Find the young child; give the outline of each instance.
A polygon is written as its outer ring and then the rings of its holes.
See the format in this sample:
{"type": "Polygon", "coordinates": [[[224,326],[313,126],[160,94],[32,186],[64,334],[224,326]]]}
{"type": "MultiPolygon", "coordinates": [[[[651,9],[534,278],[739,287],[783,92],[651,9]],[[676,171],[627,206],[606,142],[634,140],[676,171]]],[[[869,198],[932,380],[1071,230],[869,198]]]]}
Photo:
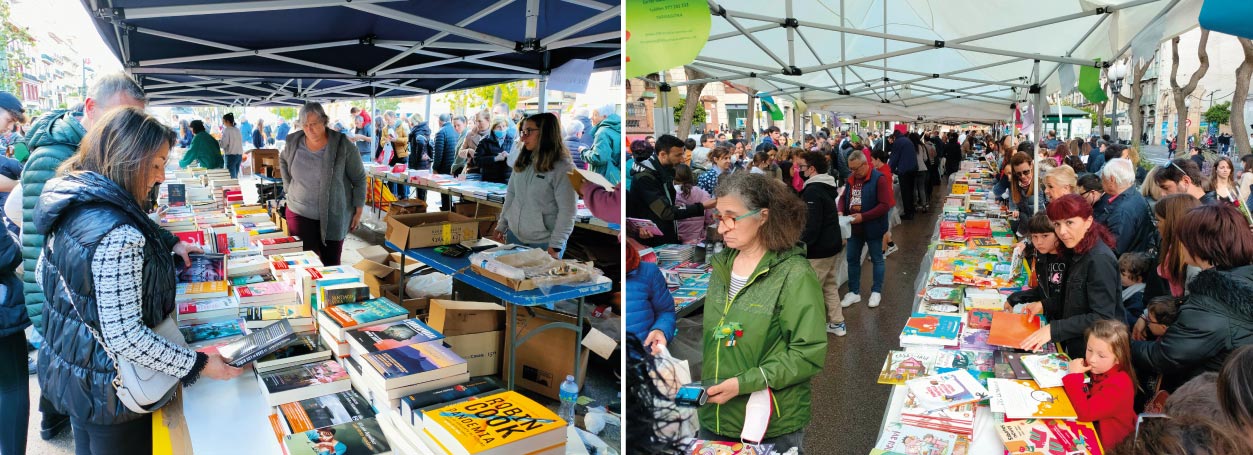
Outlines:
{"type": "Polygon", "coordinates": [[[1147,328],[1154,338],[1163,336],[1167,328],[1177,320],[1179,311],[1179,304],[1183,299],[1167,295],[1155,297],[1150,300],[1148,307],[1142,317],[1145,319],[1147,328]]]}
{"type": "MultiPolygon", "coordinates": [[[[695,185],[695,178],[689,166],[682,164],[674,165],[674,184],[676,188],[675,205],[679,206],[702,203],[712,198],[705,190],[695,185]]],[[[706,227],[713,223],[713,209],[706,209],[704,217],[694,217],[682,219],[677,222],[679,236],[681,243],[689,245],[700,244],[706,238],[706,227]]]]}
{"type": "Polygon", "coordinates": [[[1045,213],[1037,213],[1028,219],[1026,229],[1029,234],[1030,243],[1020,242],[1015,248],[1022,250],[1024,258],[1030,266],[1033,273],[1030,277],[1028,289],[1015,292],[1008,297],[1007,302],[1011,305],[1027,304],[1033,307],[1031,313],[1044,315],[1051,318],[1061,315],[1064,278],[1068,263],[1063,251],[1064,247],[1056,235],[1053,227],[1045,213]]]}
{"type": "Polygon", "coordinates": [[[1069,365],[1069,374],[1063,377],[1063,386],[1076,411],[1078,420],[1084,422],[1094,422],[1103,448],[1107,452],[1118,446],[1133,431],[1137,417],[1134,408],[1134,398],[1137,384],[1134,372],[1130,364],[1130,346],[1129,331],[1126,325],[1117,320],[1099,320],[1086,330],[1087,341],[1085,358],[1072,360],[1069,365]],[[1085,373],[1091,373],[1091,385],[1085,385],[1085,373]]]}
{"type": "Polygon", "coordinates": [[[1133,252],[1123,253],[1119,259],[1118,264],[1121,277],[1122,295],[1122,303],[1126,311],[1126,318],[1125,323],[1129,326],[1134,326],[1136,319],[1143,314],[1145,307],[1143,300],[1145,286],[1144,278],[1151,268],[1151,262],[1144,254],[1133,252]]]}
{"type": "Polygon", "coordinates": [[[767,170],[770,165],[770,159],[767,152],[761,151],[755,154],[752,159],[750,173],[767,174],[767,170]]]}

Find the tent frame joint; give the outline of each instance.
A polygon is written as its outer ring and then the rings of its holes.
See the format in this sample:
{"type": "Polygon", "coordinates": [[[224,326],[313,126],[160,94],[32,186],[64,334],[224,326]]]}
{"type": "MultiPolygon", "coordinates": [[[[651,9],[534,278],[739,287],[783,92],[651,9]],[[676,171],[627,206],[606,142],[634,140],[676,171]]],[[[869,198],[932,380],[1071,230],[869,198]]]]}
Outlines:
{"type": "Polygon", "coordinates": [[[727,12],[726,8],[720,5],[716,5],[716,8],[711,8],[711,14],[717,16],[725,18],[727,17],[727,12]]]}
{"type": "Polygon", "coordinates": [[[523,41],[516,42],[515,51],[521,53],[538,53],[547,51],[546,47],[542,45],[540,40],[535,38],[531,38],[523,41]]]}
{"type": "Polygon", "coordinates": [[[659,90],[662,92],[670,92],[672,91],[672,87],[669,83],[663,82],[659,85],[659,90]]]}
{"type": "Polygon", "coordinates": [[[782,75],[789,76],[800,76],[804,73],[801,69],[795,66],[789,66],[782,69],[782,75]]]}
{"type": "Polygon", "coordinates": [[[1028,93],[1033,94],[1038,94],[1042,92],[1042,87],[1037,82],[1036,84],[1032,84],[1029,89],[1028,93]]]}
{"type": "Polygon", "coordinates": [[[945,41],[943,40],[935,40],[934,43],[934,47],[937,48],[944,48],[945,46],[945,41]]]}
{"type": "Polygon", "coordinates": [[[363,37],[359,39],[359,44],[367,46],[374,46],[377,38],[375,35],[371,34],[363,37]]]}
{"type": "Polygon", "coordinates": [[[795,18],[785,18],[783,22],[780,24],[782,28],[786,28],[795,29],[799,28],[799,20],[795,18]]]}

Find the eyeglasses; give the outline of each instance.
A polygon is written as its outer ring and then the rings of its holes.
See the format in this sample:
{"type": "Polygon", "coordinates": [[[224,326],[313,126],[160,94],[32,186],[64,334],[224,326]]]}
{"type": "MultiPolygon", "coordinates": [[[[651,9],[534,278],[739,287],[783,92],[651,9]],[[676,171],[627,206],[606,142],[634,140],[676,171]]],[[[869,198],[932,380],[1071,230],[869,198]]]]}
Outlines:
{"type": "Polygon", "coordinates": [[[523,128],[520,133],[524,136],[530,136],[528,135],[534,134],[540,131],[540,129],[538,128],[523,128]]]}
{"type": "Polygon", "coordinates": [[[722,215],[721,213],[715,213],[714,217],[721,225],[725,225],[729,229],[734,229],[737,222],[743,219],[759,214],[762,209],[755,209],[743,215],[737,216],[722,215]]]}
{"type": "Polygon", "coordinates": [[[1014,176],[1019,177],[1020,177],[1031,174],[1032,170],[1030,168],[1024,171],[1017,171],[1013,172],[1014,176]]]}

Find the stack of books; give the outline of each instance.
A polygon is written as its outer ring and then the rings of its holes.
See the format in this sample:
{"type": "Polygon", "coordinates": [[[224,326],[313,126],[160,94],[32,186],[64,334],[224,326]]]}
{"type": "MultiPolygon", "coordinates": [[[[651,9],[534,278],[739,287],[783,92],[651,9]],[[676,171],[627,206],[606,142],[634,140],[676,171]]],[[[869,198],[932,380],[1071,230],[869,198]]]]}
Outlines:
{"type": "Polygon", "coordinates": [[[653,248],[653,252],[657,255],[657,259],[659,263],[679,262],[680,263],[692,260],[695,250],[695,245],[666,244],[653,248]]]}
{"type": "Polygon", "coordinates": [[[346,362],[349,373],[359,384],[359,388],[371,403],[379,407],[395,408],[406,395],[457,385],[469,381],[468,363],[441,342],[426,342],[405,345],[395,348],[349,357],[346,362]]]}
{"type": "Polygon", "coordinates": [[[412,428],[415,433],[422,430],[424,416],[426,411],[483,397],[503,390],[504,386],[492,376],[476,376],[463,383],[413,394],[400,398],[399,414],[404,424],[412,428]]]}
{"type": "Polygon", "coordinates": [[[296,253],[303,250],[303,242],[299,237],[287,236],[288,237],[262,238],[253,241],[253,245],[261,249],[261,255],[268,256],[296,253]]]}
{"type": "Polygon", "coordinates": [[[287,275],[295,273],[302,269],[312,267],[322,267],[323,265],[320,259],[316,253],[312,251],[298,251],[298,252],[286,254],[279,254],[268,256],[270,262],[269,267],[271,274],[275,279],[287,281],[294,280],[287,275]]]}
{"type": "Polygon", "coordinates": [[[350,349],[347,343],[347,332],[357,330],[366,327],[406,319],[408,311],[396,304],[384,298],[375,298],[366,301],[344,303],[334,306],[324,307],[318,310],[316,317],[320,336],[336,356],[345,357],[350,356],[350,349]]]}
{"type": "Polygon", "coordinates": [[[223,318],[234,318],[239,316],[239,304],[233,295],[216,298],[183,301],[178,303],[178,312],[177,320],[181,323],[189,324],[206,322],[223,318]]]}
{"type": "Polygon", "coordinates": [[[181,260],[175,261],[177,282],[175,302],[184,302],[225,297],[229,295],[226,279],[227,275],[225,257],[220,254],[190,254],[189,258],[191,262],[191,266],[186,266],[181,260]]]}
{"type": "Polygon", "coordinates": [[[422,442],[435,453],[493,455],[518,454],[549,455],[565,454],[566,422],[549,409],[516,392],[504,391],[475,400],[463,402],[424,412],[423,427],[419,435],[422,442]],[[497,415],[508,415],[512,425],[508,425],[509,431],[488,426],[489,419],[477,416],[485,409],[494,409],[497,415]]]}
{"type": "Polygon", "coordinates": [[[235,286],[233,289],[239,302],[241,316],[249,327],[262,327],[280,320],[287,320],[297,331],[313,330],[315,323],[310,305],[300,301],[293,287],[288,283],[276,281],[263,281],[256,283],[235,286]]]}
{"type": "MultiPolygon", "coordinates": [[[[301,302],[308,303],[315,310],[322,309],[321,298],[322,290],[329,286],[356,283],[361,283],[362,275],[358,269],[346,266],[328,266],[324,267],[307,267],[299,269],[286,275],[296,287],[298,296],[301,302]]],[[[357,300],[365,300],[370,296],[366,296],[357,300]]]]}
{"type": "Polygon", "coordinates": [[[944,316],[922,313],[913,313],[907,322],[900,335],[901,346],[953,347],[958,345],[958,337],[962,326],[961,318],[953,316],[944,316]]]}
{"type": "Polygon", "coordinates": [[[275,406],[330,394],[348,391],[351,387],[348,376],[342,365],[333,360],[322,360],[258,373],[259,383],[268,406],[275,406]]]}

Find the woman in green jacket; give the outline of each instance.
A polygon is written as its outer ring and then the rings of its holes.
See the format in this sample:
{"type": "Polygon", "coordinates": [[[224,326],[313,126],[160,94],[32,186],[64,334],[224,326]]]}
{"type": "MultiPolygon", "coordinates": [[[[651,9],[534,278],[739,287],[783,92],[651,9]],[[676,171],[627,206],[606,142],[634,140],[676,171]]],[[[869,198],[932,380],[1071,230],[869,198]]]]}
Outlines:
{"type": "Polygon", "coordinates": [[[718,229],[728,248],[711,258],[713,268],[704,313],[702,375],[708,394],[708,404],[699,409],[702,439],[740,441],[749,394],[769,388],[773,392],[774,400],[763,443],[774,443],[776,451],[783,452],[792,447],[802,448],[804,430],[811,418],[811,378],[821,370],[826,356],[825,307],[819,282],[805,255],[805,247],[798,243],[806,213],[804,203],[778,180],[751,173],[738,173],[725,177],[717,189],[718,229]]]}
{"type": "Polygon", "coordinates": [[[179,168],[187,168],[193,161],[198,162],[201,167],[208,169],[224,168],[224,161],[219,142],[212,135],[207,132],[202,120],[193,120],[190,124],[194,137],[179,163],[179,168]]]}

